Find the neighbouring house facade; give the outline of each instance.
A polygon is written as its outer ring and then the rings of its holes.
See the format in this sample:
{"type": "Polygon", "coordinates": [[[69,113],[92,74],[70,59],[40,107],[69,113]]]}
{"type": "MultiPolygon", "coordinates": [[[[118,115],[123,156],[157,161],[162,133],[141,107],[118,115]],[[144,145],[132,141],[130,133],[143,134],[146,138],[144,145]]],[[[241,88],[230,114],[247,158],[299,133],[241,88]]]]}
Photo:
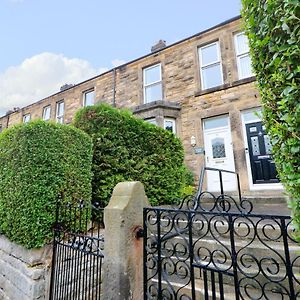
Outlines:
{"type": "MultiPolygon", "coordinates": [[[[240,17],[236,17],[211,28],[167,47],[162,40],[153,48],[151,53],[78,84],[69,86],[57,93],[21,109],[10,112],[0,118],[0,125],[2,129],[18,123],[40,118],[67,124],[71,122],[76,111],[83,106],[104,102],[119,108],[129,108],[137,116],[173,132],[183,141],[186,163],[193,171],[198,179],[200,167],[204,165],[239,172],[242,191],[247,195],[282,195],[283,189],[276,176],[276,170],[271,154],[271,145],[260,118],[261,105],[259,93],[255,85],[255,77],[251,69],[247,39],[243,32],[240,17]]],[[[205,182],[207,190],[212,191],[218,189],[218,173],[208,172],[205,182]]],[[[236,180],[234,176],[226,175],[224,181],[226,191],[236,191],[236,180]]]]}

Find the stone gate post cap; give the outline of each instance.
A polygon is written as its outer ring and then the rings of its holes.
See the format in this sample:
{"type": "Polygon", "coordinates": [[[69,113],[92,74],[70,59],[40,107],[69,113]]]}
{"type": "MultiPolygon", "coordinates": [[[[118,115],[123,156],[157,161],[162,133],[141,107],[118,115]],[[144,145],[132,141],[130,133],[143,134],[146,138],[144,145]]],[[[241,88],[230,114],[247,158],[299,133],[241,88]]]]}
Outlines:
{"type": "Polygon", "coordinates": [[[137,181],[132,181],[134,182],[121,182],[116,185],[113,191],[113,193],[108,205],[105,207],[108,209],[122,209],[126,208],[129,204],[131,202],[135,199],[134,203],[135,202],[140,205],[144,207],[145,206],[149,206],[149,203],[145,193],[143,184],[141,182],[137,181]]]}

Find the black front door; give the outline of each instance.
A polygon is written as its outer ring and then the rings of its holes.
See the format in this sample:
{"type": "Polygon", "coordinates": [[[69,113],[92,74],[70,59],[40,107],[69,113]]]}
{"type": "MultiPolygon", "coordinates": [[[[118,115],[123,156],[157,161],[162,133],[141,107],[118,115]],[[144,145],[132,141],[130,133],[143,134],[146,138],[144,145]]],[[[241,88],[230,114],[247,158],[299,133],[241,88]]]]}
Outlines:
{"type": "Polygon", "coordinates": [[[275,164],[272,158],[271,151],[272,153],[272,147],[270,142],[269,137],[265,131],[265,129],[261,122],[256,122],[254,123],[246,124],[246,128],[248,145],[250,160],[252,176],[254,184],[275,183],[279,182],[276,171],[275,164]]]}

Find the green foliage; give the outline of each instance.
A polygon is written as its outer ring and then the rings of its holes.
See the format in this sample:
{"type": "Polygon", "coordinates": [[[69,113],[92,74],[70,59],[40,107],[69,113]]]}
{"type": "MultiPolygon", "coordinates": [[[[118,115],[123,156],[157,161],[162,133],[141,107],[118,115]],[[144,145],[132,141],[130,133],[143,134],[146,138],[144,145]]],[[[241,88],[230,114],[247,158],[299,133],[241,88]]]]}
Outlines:
{"type": "Polygon", "coordinates": [[[37,121],[16,126],[6,130],[0,134],[0,232],[6,235],[9,239],[29,248],[41,247],[52,238],[52,229],[55,219],[55,206],[58,195],[63,193],[65,201],[69,201],[75,197],[89,200],[91,196],[91,177],[92,147],[91,138],[76,128],[69,126],[37,121]]]}
{"type": "Polygon", "coordinates": [[[93,197],[93,201],[98,201],[104,207],[108,202],[114,187],[118,182],[135,180],[143,182],[149,200],[152,205],[168,204],[171,203],[181,196],[181,190],[190,176],[183,163],[183,148],[180,140],[171,133],[163,129],[136,118],[135,119],[129,111],[119,110],[103,104],[101,105],[84,108],[75,115],[74,125],[87,133],[92,137],[94,146],[93,169],[94,178],[92,183],[93,197]]]}
{"type": "Polygon", "coordinates": [[[290,204],[293,211],[293,217],[300,240],[300,42],[300,4],[299,0],[242,0],[243,4],[243,10],[242,14],[244,18],[246,30],[249,38],[253,67],[257,75],[258,85],[261,93],[263,106],[264,110],[263,115],[265,123],[273,144],[273,150],[276,164],[281,180],[290,194],[292,199],[290,204]]]}

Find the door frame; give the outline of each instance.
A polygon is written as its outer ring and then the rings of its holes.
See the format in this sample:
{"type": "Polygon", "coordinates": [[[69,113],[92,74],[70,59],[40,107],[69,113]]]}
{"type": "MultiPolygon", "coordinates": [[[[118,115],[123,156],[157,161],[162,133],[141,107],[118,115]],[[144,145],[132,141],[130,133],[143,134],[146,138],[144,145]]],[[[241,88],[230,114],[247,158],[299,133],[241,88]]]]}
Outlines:
{"type": "MultiPolygon", "coordinates": [[[[203,143],[205,151],[204,157],[205,165],[205,166],[209,166],[207,164],[207,154],[206,147],[208,146],[206,143],[206,138],[205,134],[208,133],[208,134],[221,132],[219,131],[221,130],[225,130],[227,131],[229,135],[231,148],[232,156],[232,160],[233,170],[230,170],[234,172],[236,171],[234,152],[233,148],[232,135],[231,129],[230,118],[229,114],[222,114],[224,115],[212,116],[207,118],[203,118],[201,121],[202,123],[203,143]],[[205,121],[210,119],[214,119],[221,118],[226,116],[228,123],[227,121],[227,126],[223,126],[217,127],[210,129],[205,129],[205,121]]],[[[207,190],[209,190],[208,183],[208,179],[207,177],[206,184],[207,190]]],[[[236,186],[233,190],[234,192],[237,188],[237,184],[235,181],[236,186]]]]}
{"type": "Polygon", "coordinates": [[[261,109],[259,106],[258,108],[250,109],[241,111],[242,127],[244,143],[247,170],[249,189],[250,191],[267,190],[282,190],[284,189],[282,184],[280,183],[274,183],[254,184],[253,181],[251,167],[249,151],[246,151],[246,148],[249,148],[248,145],[246,128],[246,124],[248,124],[256,122],[261,122],[262,120],[259,116],[253,115],[252,118],[246,120],[245,117],[246,114],[256,112],[260,114],[261,113],[261,109]]]}

